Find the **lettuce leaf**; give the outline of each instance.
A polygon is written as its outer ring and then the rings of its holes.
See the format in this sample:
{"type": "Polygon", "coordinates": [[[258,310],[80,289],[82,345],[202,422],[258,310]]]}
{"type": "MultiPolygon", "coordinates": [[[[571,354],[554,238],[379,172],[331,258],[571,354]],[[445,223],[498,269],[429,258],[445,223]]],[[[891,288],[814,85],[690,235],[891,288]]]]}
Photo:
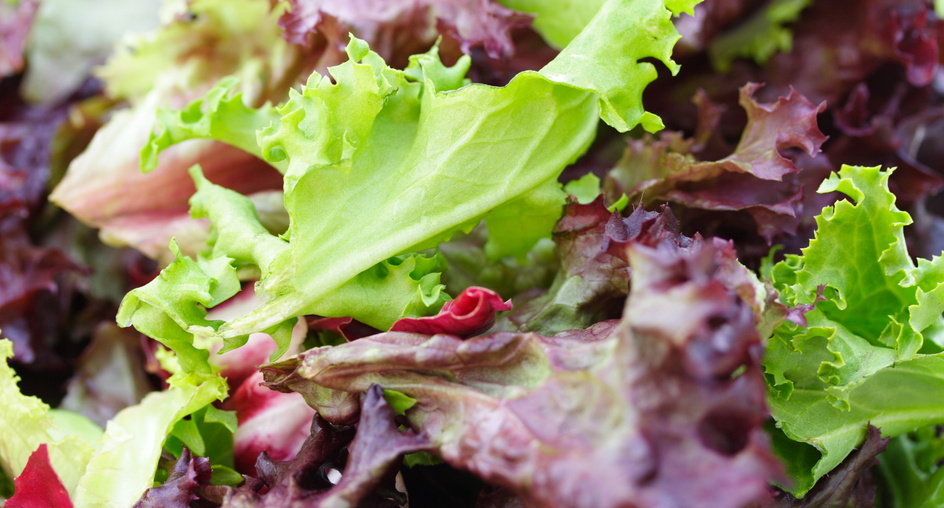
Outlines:
{"type": "Polygon", "coordinates": [[[40,445],[38,449],[32,453],[22,474],[15,479],[15,494],[3,505],[9,508],[28,508],[42,506],[52,506],[64,508],[73,508],[68,493],[50,463],[47,446],[45,443],[40,445]]]}
{"type": "Polygon", "coordinates": [[[779,429],[795,443],[783,441],[782,451],[796,482],[791,490],[801,497],[816,481],[839,464],[864,438],[869,423],[881,429],[883,436],[895,436],[944,419],[936,394],[944,393],[944,358],[942,342],[944,295],[944,260],[940,258],[912,260],[907,250],[902,228],[912,222],[908,214],[895,208],[895,196],[887,189],[890,172],[877,168],[845,166],[821,185],[820,192],[839,191],[851,198],[825,208],[818,218],[816,236],[800,255],[790,255],[771,269],[770,276],[785,305],[816,305],[806,314],[807,328],[787,322],[776,330],[768,345],[765,360],[771,408],[779,429]]]}
{"type": "Polygon", "coordinates": [[[611,197],[625,193],[633,203],[639,201],[652,204],[669,201],[694,209],[718,211],[746,211],[756,224],[757,233],[769,241],[785,234],[795,234],[803,216],[804,204],[804,179],[800,174],[803,170],[793,161],[800,150],[812,157],[818,154],[826,138],[817,126],[817,115],[825,110],[825,103],[814,105],[795,90],[771,103],[760,103],[753,98],[762,85],[749,83],[739,89],[739,103],[746,113],[747,123],[735,148],[726,156],[717,160],[697,160],[698,151],[705,149],[718,128],[720,118],[709,113],[704,94],[697,95],[695,101],[700,107],[705,125],[700,125],[694,139],[683,138],[680,133],[664,131],[656,137],[646,136],[642,139],[629,139],[623,157],[607,175],[606,183],[611,197]]]}
{"type": "Polygon", "coordinates": [[[509,58],[514,52],[511,29],[528,24],[528,16],[510,10],[491,0],[425,0],[410,2],[392,2],[388,0],[362,0],[339,2],[320,0],[288,0],[289,10],[280,17],[279,23],[285,30],[284,38],[296,44],[310,44],[318,36],[329,38],[331,32],[342,34],[348,31],[370,38],[375,50],[389,61],[396,61],[432,44],[436,36],[455,38],[464,54],[471,54],[473,47],[481,46],[490,58],[509,58]],[[325,31],[325,21],[339,25],[325,31]]]}
{"type": "Polygon", "coordinates": [[[793,33],[788,26],[799,18],[802,11],[811,4],[813,0],[773,0],[769,4],[758,10],[740,25],[716,38],[709,45],[708,52],[716,69],[722,72],[730,71],[732,62],[737,58],[751,58],[758,64],[766,63],[776,52],[788,52],[792,49],[793,33]]]}
{"type": "MultiPolygon", "coordinates": [[[[215,334],[227,341],[227,349],[240,346],[250,332],[285,330],[298,315],[348,315],[383,330],[412,307],[433,312],[442,301],[434,274],[386,280],[378,290],[355,280],[393,257],[437,246],[459,231],[467,231],[483,219],[495,234],[486,248],[493,257],[524,254],[539,238],[546,236],[559,216],[564,197],[555,179],[562,169],[587,149],[601,117],[620,131],[640,124],[651,130],[662,126],[658,118],[642,109],[641,90],[656,76],[655,66],[643,59],[656,58],[677,72],[670,51],[678,36],[671,23],[671,12],[660,1],[609,2],[577,38],[541,72],[522,72],[503,88],[468,84],[462,79],[470,59],[462,57],[454,67],[443,66],[433,51],[413,57],[405,71],[391,68],[361,40],[351,38],[348,61],[331,69],[331,76],[312,75],[307,85],[277,109],[280,118],[258,133],[256,154],[285,172],[285,205],[292,220],[288,231],[278,238],[263,229],[245,197],[216,186],[194,172],[199,190],[191,201],[194,215],[209,217],[214,226],[212,261],[216,275],[182,268],[193,263],[180,256],[152,286],[128,294],[119,312],[118,320],[160,338],[215,334]],[[206,294],[178,290],[196,283],[206,289],[233,277],[237,266],[257,267],[261,276],[255,292],[265,301],[260,308],[224,323],[206,321],[200,308],[220,303],[206,294]],[[510,216],[526,211],[541,221],[510,234],[510,216]],[[374,296],[406,281],[393,305],[364,305],[364,301],[382,301],[374,296]],[[161,325],[173,332],[161,335],[161,325]]],[[[211,107],[225,102],[207,102],[180,119],[191,123],[223,113],[211,107]]],[[[245,147],[244,137],[217,131],[209,134],[245,147]]],[[[203,133],[182,128],[178,132],[203,133]]]]}
{"type": "Polygon", "coordinates": [[[29,102],[52,103],[66,98],[91,76],[93,67],[101,63],[112,51],[116,43],[127,34],[152,29],[157,25],[160,2],[156,0],[145,0],[129,3],[118,0],[41,0],[30,29],[26,57],[28,63],[20,92],[29,102]]]}
{"type": "Polygon", "coordinates": [[[88,148],[72,161],[65,176],[49,198],[85,223],[100,229],[103,240],[112,245],[129,245],[151,257],[170,263],[167,246],[173,236],[187,253],[196,253],[206,240],[206,222],[194,221],[187,216],[187,200],[195,190],[186,170],[198,162],[214,181],[248,194],[281,188],[281,176],[253,157],[221,142],[197,141],[170,149],[159,162],[159,171],[140,173],[140,148],[145,145],[162,106],[181,106],[207,92],[220,78],[239,75],[239,90],[247,103],[259,105],[268,100],[282,100],[301,72],[301,53],[281,38],[277,22],[280,10],[273,11],[268,0],[197,0],[168,4],[159,30],[129,35],[97,72],[110,99],[125,101],[129,107],[112,111],[107,123],[97,131],[88,148]]]}
{"type": "Polygon", "coordinates": [[[550,45],[559,48],[566,46],[591,21],[603,4],[605,0],[588,0],[580,2],[575,2],[564,0],[557,1],[543,0],[500,0],[501,4],[510,8],[536,15],[532,25],[550,45]]]}
{"type": "Polygon", "coordinates": [[[448,463],[513,491],[528,506],[599,506],[751,506],[768,498],[767,480],[780,474],[761,426],[767,415],[759,354],[762,347],[751,306],[730,287],[731,272],[747,271],[734,260],[730,244],[680,236],[668,215],[651,212],[663,219],[645,221],[618,246],[633,272],[633,284],[621,323],[613,320],[551,336],[506,331],[465,339],[449,334],[432,335],[390,331],[332,347],[314,348],[298,357],[261,367],[269,386],[299,393],[329,422],[348,425],[357,419],[360,393],[375,385],[404,394],[417,402],[404,412],[413,430],[430,438],[434,453],[448,463]]]}
{"type": "Polygon", "coordinates": [[[0,435],[0,466],[7,477],[14,478],[21,474],[33,452],[46,443],[49,461],[67,491],[74,492],[96,448],[95,425],[76,414],[71,418],[58,418],[47,405],[35,397],[22,395],[17,385],[18,377],[6,361],[13,356],[12,343],[6,339],[0,339],[0,404],[4,408],[0,413],[0,425],[4,430],[0,435]]]}
{"type": "Polygon", "coordinates": [[[170,388],[161,392],[153,392],[144,398],[140,404],[125,409],[108,422],[104,435],[98,449],[90,459],[84,474],[79,481],[74,496],[75,504],[79,506],[130,506],[151,486],[164,441],[177,421],[212,402],[224,398],[227,392],[226,380],[215,374],[188,374],[180,372],[173,375],[168,381],[170,388]]]}
{"type": "Polygon", "coordinates": [[[888,441],[886,450],[882,455],[878,467],[881,477],[881,488],[889,502],[886,506],[903,506],[927,508],[944,505],[944,470],[940,466],[944,456],[944,440],[939,434],[936,426],[930,426],[899,436],[888,441]]]}
{"type": "Polygon", "coordinates": [[[79,506],[130,506],[151,484],[164,440],[178,420],[215,400],[223,398],[227,391],[225,380],[215,374],[195,374],[177,373],[169,379],[170,387],[167,391],[150,393],[140,404],[124,409],[109,421],[103,434],[101,428],[77,413],[53,410],[36,398],[22,395],[16,384],[17,378],[5,360],[12,356],[12,344],[6,338],[0,340],[0,392],[4,409],[0,414],[0,422],[5,430],[0,436],[0,466],[8,477],[20,476],[33,452],[42,444],[46,445],[50,464],[74,503],[79,506]]]}

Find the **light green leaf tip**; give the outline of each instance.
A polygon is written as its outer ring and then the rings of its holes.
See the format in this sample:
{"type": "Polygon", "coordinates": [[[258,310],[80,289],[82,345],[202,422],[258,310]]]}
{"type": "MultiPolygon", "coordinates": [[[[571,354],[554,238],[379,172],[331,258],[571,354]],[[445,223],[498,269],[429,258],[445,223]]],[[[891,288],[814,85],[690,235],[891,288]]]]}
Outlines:
{"type": "MultiPolygon", "coordinates": [[[[181,110],[160,109],[157,113],[156,124],[140,154],[141,168],[146,172],[154,170],[157,166],[160,152],[172,145],[191,139],[210,138],[219,140],[261,157],[256,139],[256,133],[278,118],[275,108],[268,103],[258,108],[247,107],[243,101],[243,94],[236,91],[239,81],[234,75],[223,79],[207,93],[205,97],[195,100],[181,110]]],[[[284,171],[277,161],[269,161],[275,168],[284,171]]]]}

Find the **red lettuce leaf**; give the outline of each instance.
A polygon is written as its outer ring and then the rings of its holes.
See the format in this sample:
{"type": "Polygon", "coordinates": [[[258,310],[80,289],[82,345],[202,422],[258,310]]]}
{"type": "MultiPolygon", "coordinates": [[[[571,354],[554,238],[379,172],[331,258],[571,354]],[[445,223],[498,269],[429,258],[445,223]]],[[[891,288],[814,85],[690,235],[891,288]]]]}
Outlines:
{"type": "Polygon", "coordinates": [[[510,325],[503,328],[533,331],[544,334],[552,334],[571,329],[585,328],[597,322],[620,317],[629,290],[631,273],[625,249],[630,242],[652,245],[664,240],[673,241],[680,238],[678,222],[668,208],[663,207],[661,212],[650,212],[641,207],[636,208],[626,219],[605,207],[603,195],[587,205],[572,200],[565,206],[564,215],[557,225],[553,234],[559,266],[554,282],[545,294],[529,300],[506,317],[510,325]]]}
{"type": "Polygon", "coordinates": [[[297,453],[287,460],[276,460],[267,451],[258,455],[252,475],[244,474],[245,482],[238,488],[209,484],[210,468],[206,459],[192,458],[186,448],[165,485],[148,490],[136,506],[163,506],[292,507],[363,506],[395,508],[402,505],[406,497],[394,487],[394,476],[403,454],[431,448],[431,443],[425,435],[400,430],[395,420],[394,410],[388,405],[381,387],[372,387],[364,396],[359,408],[360,418],[356,428],[333,426],[317,415],[311,422],[310,433],[297,453]],[[331,469],[342,472],[339,482],[328,474],[331,469]]]}
{"type": "Polygon", "coordinates": [[[941,21],[934,15],[932,3],[921,0],[841,0],[829,2],[814,2],[804,12],[794,27],[792,51],[774,55],[764,71],[769,83],[781,90],[790,84],[815,101],[825,100],[831,103],[839,101],[854,87],[890,62],[904,67],[906,80],[913,86],[924,86],[929,84],[939,65],[938,31],[941,21]]]}
{"type": "Polygon", "coordinates": [[[35,247],[19,224],[3,221],[0,226],[0,327],[3,331],[3,335],[14,342],[15,361],[42,369],[53,369],[62,367],[62,360],[55,350],[59,326],[67,321],[72,286],[66,277],[71,273],[87,273],[86,269],[74,263],[59,250],[35,247]]]}
{"type": "Polygon", "coordinates": [[[356,339],[372,335],[379,332],[377,329],[353,319],[350,317],[342,317],[332,318],[326,317],[312,316],[307,319],[307,325],[309,330],[320,330],[329,331],[338,335],[346,341],[356,340],[356,339]]]}
{"type": "Polygon", "coordinates": [[[890,187],[895,194],[900,206],[910,207],[944,188],[944,175],[932,168],[940,168],[944,158],[936,152],[937,138],[935,130],[944,119],[944,110],[938,105],[931,105],[921,97],[909,97],[909,91],[901,87],[887,98],[874,96],[867,84],[862,83],[854,89],[841,109],[837,109],[834,115],[837,127],[841,133],[828,149],[827,154],[831,160],[852,165],[880,165],[897,168],[890,182],[890,187]]]}
{"type": "Polygon", "coordinates": [[[611,321],[550,337],[529,333],[501,332],[464,340],[453,336],[387,332],[335,347],[314,349],[291,360],[261,367],[269,384],[277,389],[298,391],[328,420],[343,425],[357,420],[358,394],[375,384],[402,392],[418,401],[405,415],[414,429],[430,437],[436,454],[452,466],[474,472],[487,482],[508,488],[528,506],[557,506],[562,498],[576,506],[741,506],[769,499],[767,480],[782,475],[760,426],[767,417],[765,390],[759,363],[763,348],[751,307],[722,281],[731,250],[723,250],[722,243],[654,234],[651,246],[632,242],[626,248],[633,281],[622,322],[611,321]]]}
{"type": "Polygon", "coordinates": [[[59,477],[50,464],[46,443],[40,445],[38,449],[32,453],[22,473],[14,479],[15,485],[15,494],[4,504],[8,508],[69,508],[73,506],[68,494],[59,477]]]}
{"type": "Polygon", "coordinates": [[[602,198],[590,204],[569,203],[565,208],[565,215],[554,230],[554,240],[557,245],[556,253],[560,267],[550,288],[541,294],[527,298],[528,294],[515,299],[523,303],[506,317],[508,324],[502,324],[500,328],[532,331],[544,334],[552,334],[571,329],[585,328],[597,322],[619,317],[629,289],[629,268],[626,262],[606,252],[604,228],[611,214],[603,205],[602,198]]]}
{"type": "Polygon", "coordinates": [[[382,55],[386,60],[395,62],[414,53],[425,51],[440,35],[456,39],[463,53],[470,53],[473,47],[482,46],[491,58],[509,57],[514,50],[509,30],[530,23],[530,16],[507,9],[489,0],[425,0],[418,2],[392,2],[388,0],[363,0],[344,2],[329,2],[322,0],[289,0],[290,10],[281,17],[280,24],[285,31],[285,38],[295,44],[310,44],[314,30],[326,33],[330,39],[341,40],[331,35],[344,35],[350,31],[369,41],[372,49],[382,55]]]}
{"type": "Polygon", "coordinates": [[[349,456],[340,481],[329,493],[326,502],[330,499],[330,503],[345,502],[354,507],[363,501],[379,481],[384,480],[391,484],[401,458],[404,454],[429,449],[433,446],[427,436],[410,431],[402,432],[398,429],[393,408],[385,401],[383,389],[374,384],[364,395],[361,408],[362,415],[357,426],[357,434],[348,449],[349,456]]]}
{"type": "Polygon", "coordinates": [[[401,318],[391,326],[390,331],[419,333],[430,335],[442,333],[465,337],[477,335],[486,331],[494,325],[496,312],[512,310],[511,300],[503,301],[499,294],[486,288],[478,287],[471,287],[466,289],[455,298],[445,303],[437,315],[414,318],[401,318]]]}
{"type": "Polygon", "coordinates": [[[695,140],[689,140],[674,132],[663,132],[658,138],[650,136],[637,140],[628,140],[627,150],[620,162],[608,175],[607,188],[612,199],[624,193],[633,201],[651,203],[670,201],[695,209],[723,211],[747,211],[757,224],[757,232],[769,242],[779,235],[796,233],[803,195],[802,181],[797,176],[801,169],[791,159],[792,151],[801,151],[811,156],[816,155],[826,138],[817,126],[816,116],[825,109],[825,103],[815,106],[795,91],[771,104],[760,104],[752,98],[761,85],[749,84],[741,88],[740,103],[747,115],[747,124],[737,146],[730,155],[715,161],[696,161],[694,155],[710,138],[706,133],[715,130],[719,116],[707,107],[701,108],[709,114],[695,140]]]}

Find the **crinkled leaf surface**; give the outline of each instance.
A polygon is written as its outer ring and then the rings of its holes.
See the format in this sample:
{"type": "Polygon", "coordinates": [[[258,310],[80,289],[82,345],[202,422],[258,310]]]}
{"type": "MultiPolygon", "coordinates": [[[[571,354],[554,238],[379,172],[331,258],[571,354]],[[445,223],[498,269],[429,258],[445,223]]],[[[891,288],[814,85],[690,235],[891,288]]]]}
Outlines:
{"type": "MultiPolygon", "coordinates": [[[[826,138],[817,126],[817,114],[825,110],[825,103],[816,106],[794,90],[770,104],[759,103],[752,97],[761,85],[749,84],[740,89],[740,104],[747,114],[747,124],[736,147],[730,155],[716,161],[699,161],[693,154],[699,139],[684,139],[677,133],[663,132],[659,139],[649,138],[630,141],[622,160],[609,172],[607,186],[617,193],[627,193],[632,201],[643,200],[649,204],[668,200],[693,208],[712,210],[745,210],[754,218],[759,233],[768,240],[781,233],[795,233],[801,215],[796,211],[802,208],[802,181],[795,175],[802,170],[787,156],[793,150],[801,150],[812,156],[817,154],[826,138]]],[[[718,125],[709,125],[701,130],[714,130],[718,125]]]]}
{"type": "Polygon", "coordinates": [[[269,489],[266,493],[258,494],[246,488],[231,490],[227,493],[225,505],[234,507],[271,506],[303,507],[364,506],[393,507],[402,506],[405,497],[396,491],[392,481],[400,458],[405,453],[428,449],[431,445],[427,436],[409,430],[401,431],[396,424],[394,411],[384,399],[384,390],[375,385],[365,393],[361,403],[361,416],[352,442],[350,430],[333,428],[319,417],[313,422],[311,435],[294,459],[284,461],[273,461],[264,453],[256,465],[257,475],[269,489]],[[347,457],[340,480],[333,486],[323,471],[330,467],[338,467],[338,453],[347,444],[347,457]]]}
{"type": "Polygon", "coordinates": [[[937,396],[944,387],[944,357],[939,341],[944,303],[944,261],[940,258],[912,261],[907,252],[902,228],[911,222],[909,215],[897,209],[886,184],[890,173],[874,168],[845,166],[822,185],[822,192],[839,191],[850,198],[825,209],[817,219],[817,235],[800,255],[790,255],[772,268],[772,281],[787,305],[816,304],[806,315],[808,328],[786,323],[776,330],[769,343],[765,360],[772,411],[780,429],[796,443],[787,450],[791,470],[797,478],[793,491],[800,496],[819,478],[837,465],[864,439],[868,423],[879,428],[884,436],[894,436],[944,418],[937,396]]]}
{"type": "Polygon", "coordinates": [[[286,39],[295,43],[306,43],[317,34],[315,29],[328,16],[342,26],[335,30],[342,33],[348,31],[371,40],[375,50],[389,60],[404,56],[403,50],[418,49],[425,43],[431,43],[437,35],[457,38],[464,53],[469,54],[474,46],[482,46],[491,58],[510,57],[514,49],[510,30],[527,24],[528,16],[504,8],[498,3],[487,0],[424,0],[412,2],[391,2],[387,0],[358,0],[339,2],[320,0],[289,0],[290,9],[280,18],[279,23],[284,29],[286,39]]]}
{"type": "Polygon", "coordinates": [[[667,230],[625,245],[634,280],[622,323],[610,321],[550,337],[529,333],[502,332],[463,340],[455,336],[389,332],[333,347],[313,349],[295,359],[262,367],[270,386],[299,392],[329,421],[347,424],[357,417],[358,394],[374,384],[404,393],[418,402],[405,412],[414,429],[429,436],[438,455],[454,466],[472,471],[487,481],[509,488],[529,506],[557,506],[562,498],[572,506],[744,506],[767,498],[767,479],[779,473],[760,427],[767,414],[759,360],[761,345],[750,306],[722,282],[723,266],[732,261],[718,244],[689,239],[667,230]]]}
{"type": "MultiPolygon", "coordinates": [[[[255,289],[265,302],[258,310],[223,323],[209,323],[193,310],[202,303],[175,289],[174,283],[157,282],[147,298],[135,291],[125,300],[118,319],[125,325],[141,321],[175,323],[174,334],[219,334],[236,348],[248,333],[286,327],[289,320],[304,314],[328,315],[331,298],[356,277],[394,256],[433,247],[453,234],[525,201],[539,204],[527,209],[559,210],[564,196],[556,185],[557,174],[587,148],[600,117],[626,131],[640,122],[655,129],[658,119],[642,110],[641,91],[656,73],[653,64],[639,60],[653,56],[675,70],[670,54],[677,37],[670,20],[672,12],[658,1],[627,2],[611,1],[563,53],[540,72],[522,72],[503,88],[464,84],[463,75],[469,60],[461,58],[455,67],[444,67],[433,52],[413,57],[405,72],[390,68],[360,40],[354,39],[348,47],[349,61],[331,69],[331,76],[312,75],[307,85],[277,109],[281,119],[259,132],[257,154],[285,169],[285,204],[292,220],[288,231],[280,237],[265,234],[238,194],[225,192],[196,176],[200,189],[193,200],[195,213],[215,222],[214,259],[257,266],[263,276],[255,289]]],[[[553,221],[545,219],[543,226],[524,228],[504,242],[494,239],[492,249],[499,254],[521,254],[552,227],[553,221]]],[[[387,328],[404,310],[375,306],[367,310],[330,308],[332,314],[345,313],[377,328],[387,328]]],[[[434,281],[423,276],[408,291],[433,310],[438,300],[434,281]]],[[[374,291],[354,282],[364,297],[374,291]]],[[[543,210],[539,215],[548,219],[553,214],[543,210]]],[[[202,109],[203,116],[217,113],[202,109]]]]}

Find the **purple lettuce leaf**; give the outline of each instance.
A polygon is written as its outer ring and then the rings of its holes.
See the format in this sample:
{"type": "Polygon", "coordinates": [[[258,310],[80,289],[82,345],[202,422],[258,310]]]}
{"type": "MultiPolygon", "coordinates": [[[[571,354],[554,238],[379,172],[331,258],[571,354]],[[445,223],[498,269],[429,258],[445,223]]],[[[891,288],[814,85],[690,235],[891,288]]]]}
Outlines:
{"type": "Polygon", "coordinates": [[[355,436],[353,427],[340,428],[332,426],[317,415],[311,425],[311,433],[296,456],[288,460],[281,461],[273,460],[265,453],[260,455],[255,466],[255,482],[249,482],[240,489],[226,493],[228,505],[252,504],[261,505],[263,495],[272,500],[274,506],[309,493],[323,492],[331,488],[332,484],[327,475],[328,468],[340,468],[343,451],[355,436]],[[265,489],[264,493],[258,492],[265,489]]]}
{"type": "MultiPolygon", "coordinates": [[[[901,69],[905,74],[893,77],[917,87],[929,85],[938,67],[940,56],[938,37],[941,22],[934,13],[932,3],[922,0],[839,0],[828,2],[812,2],[801,12],[798,20],[790,25],[793,36],[789,51],[777,52],[763,65],[744,60],[736,61],[727,73],[719,73],[708,62],[703,51],[695,53],[714,37],[739,26],[738,22],[723,25],[722,30],[712,30],[701,37],[681,63],[689,67],[679,75],[690,84],[686,85],[676,83],[671,87],[676,93],[679,89],[705,87],[715,99],[730,92],[734,85],[750,81],[763,81],[770,86],[760,94],[762,100],[770,100],[794,88],[814,102],[838,103],[857,85],[877,73],[886,73],[891,69],[901,69]]],[[[718,12],[707,8],[696,10],[696,17],[706,17],[690,21],[695,27],[682,27],[689,33],[698,33],[701,24],[712,25],[718,17],[723,23],[731,20],[723,11],[738,8],[737,2],[729,1],[718,7],[718,12]]]]}
{"type": "Polygon", "coordinates": [[[393,408],[386,402],[383,390],[375,385],[364,394],[360,408],[360,419],[355,428],[333,426],[317,415],[311,422],[309,434],[298,452],[286,460],[276,460],[266,451],[258,455],[252,474],[243,474],[245,482],[237,487],[210,484],[212,471],[206,458],[195,457],[185,448],[168,479],[162,486],[149,489],[137,503],[136,507],[160,506],[183,507],[189,506],[262,507],[306,507],[355,506],[395,508],[404,504],[406,497],[395,489],[394,478],[402,456],[407,453],[429,449],[432,445],[425,435],[399,430],[393,408]],[[333,475],[340,472],[340,478],[333,475]]]}
{"type": "Polygon", "coordinates": [[[79,91],[69,100],[61,103],[39,106],[25,104],[16,91],[20,79],[10,78],[0,81],[0,330],[14,342],[15,361],[39,369],[66,369],[65,364],[57,348],[65,324],[69,322],[77,275],[87,275],[89,270],[75,262],[58,247],[41,245],[43,240],[39,221],[45,202],[46,185],[49,178],[54,136],[66,117],[70,103],[93,92],[94,86],[79,91]]]}
{"type": "Polygon", "coordinates": [[[209,484],[212,473],[209,459],[205,457],[194,457],[188,448],[184,447],[180,457],[174,466],[167,480],[161,486],[149,488],[133,507],[138,508],[190,508],[191,502],[200,500],[201,496],[198,492],[201,486],[209,484]]]}
{"type": "Polygon", "coordinates": [[[934,130],[944,119],[944,109],[925,98],[923,93],[914,91],[905,86],[900,86],[889,95],[872,93],[868,84],[862,83],[854,89],[841,109],[835,111],[836,126],[841,133],[827,149],[827,154],[831,160],[847,164],[866,165],[880,165],[898,168],[889,184],[901,207],[911,207],[925,198],[944,189],[944,176],[933,168],[939,168],[944,159],[936,150],[936,138],[934,130]]]}
{"type": "Polygon", "coordinates": [[[564,215],[555,228],[553,238],[556,245],[555,252],[559,266],[555,279],[547,292],[536,298],[524,300],[522,305],[506,317],[511,325],[503,328],[527,330],[547,334],[586,327],[603,320],[618,318],[628,293],[629,268],[625,261],[606,252],[605,226],[613,214],[604,207],[602,196],[587,205],[572,200],[564,207],[564,215]]]}
{"type": "Polygon", "coordinates": [[[648,212],[642,207],[636,208],[626,219],[605,207],[603,195],[585,205],[572,200],[565,206],[564,215],[557,225],[553,235],[559,267],[553,283],[545,293],[531,299],[524,299],[524,304],[506,317],[507,324],[502,323],[500,328],[533,331],[544,334],[554,334],[565,330],[585,328],[597,322],[620,318],[629,290],[631,273],[624,248],[630,243],[656,244],[663,239],[679,238],[677,222],[669,209],[663,208],[662,212],[648,212]]]}
{"type": "Polygon", "coordinates": [[[939,23],[929,2],[921,0],[869,0],[864,2],[844,0],[832,2],[814,2],[804,13],[795,26],[795,34],[792,51],[775,55],[770,62],[767,71],[773,85],[781,87],[792,84],[813,100],[837,101],[885,63],[897,63],[905,68],[907,81],[915,86],[925,86],[931,82],[939,62],[937,33],[939,23]],[[836,23],[835,19],[842,19],[843,23],[836,23]]]}
{"type": "Polygon", "coordinates": [[[48,105],[31,105],[24,102],[17,91],[21,80],[18,76],[0,80],[0,214],[4,219],[15,216],[21,219],[38,212],[39,207],[44,203],[52,156],[52,143],[61,125],[66,120],[71,104],[96,92],[98,87],[92,83],[88,83],[67,100],[48,105]]]}
{"type": "Polygon", "coordinates": [[[330,41],[333,33],[342,35],[351,32],[370,42],[371,48],[390,62],[397,62],[412,54],[425,51],[440,35],[456,40],[463,53],[471,53],[473,47],[481,46],[490,57],[495,59],[512,56],[514,49],[510,32],[514,28],[530,24],[530,16],[507,9],[489,0],[425,0],[418,2],[392,2],[385,0],[361,0],[350,2],[329,2],[322,0],[289,0],[290,9],[279,19],[286,39],[294,44],[310,44],[316,30],[326,34],[330,41]]]}
{"type": "Polygon", "coordinates": [[[297,358],[261,367],[269,384],[280,390],[298,391],[327,421],[347,425],[357,420],[359,394],[375,384],[404,393],[418,402],[405,413],[413,429],[430,437],[436,454],[452,466],[471,471],[487,482],[510,489],[528,506],[557,506],[562,498],[575,506],[741,506],[770,499],[767,481],[782,474],[760,426],[766,418],[765,389],[759,365],[763,347],[755,323],[755,311],[722,281],[727,256],[721,243],[666,234],[650,236],[651,244],[627,242],[627,258],[634,277],[622,321],[611,321],[549,337],[528,333],[500,332],[464,340],[454,336],[388,332],[338,346],[310,350],[297,358]]]}
{"type": "Polygon", "coordinates": [[[329,492],[324,501],[326,505],[340,501],[353,506],[365,501],[379,480],[392,485],[401,458],[404,454],[431,449],[432,444],[427,436],[409,431],[401,432],[395,420],[394,409],[385,401],[383,389],[376,385],[369,388],[363,398],[361,408],[361,417],[357,426],[357,434],[348,448],[348,459],[340,480],[334,488],[329,492]]]}
{"type": "Polygon", "coordinates": [[[361,416],[354,435],[353,429],[337,429],[318,417],[312,422],[312,433],[296,457],[288,461],[274,461],[266,454],[261,455],[256,465],[257,476],[269,490],[246,488],[229,490],[223,505],[233,507],[252,506],[290,507],[353,506],[398,507],[406,500],[393,487],[394,476],[403,454],[428,449],[431,445],[426,436],[416,434],[411,431],[400,432],[394,419],[394,410],[386,403],[382,388],[375,386],[365,392],[360,409],[361,416]],[[344,467],[339,481],[335,484],[326,472],[332,468],[339,470],[344,467]]]}
{"type": "MultiPolygon", "coordinates": [[[[727,139],[738,136],[744,120],[737,118],[735,88],[749,81],[767,83],[756,95],[758,101],[772,101],[795,90],[814,103],[826,100],[828,109],[819,122],[835,144],[844,132],[839,123],[840,110],[857,88],[866,84],[873,92],[871,97],[894,98],[906,90],[927,96],[932,95],[931,79],[937,72],[941,56],[939,46],[943,26],[933,11],[931,2],[920,0],[870,0],[863,2],[839,0],[831,2],[811,2],[791,28],[794,33],[791,49],[774,55],[767,63],[762,65],[744,60],[736,61],[730,71],[718,74],[700,46],[691,47],[680,59],[682,70],[677,78],[649,90],[649,106],[662,117],[669,129],[691,133],[696,129],[694,110],[683,103],[684,95],[704,88],[707,97],[729,109],[734,118],[728,118],[718,126],[718,132],[727,139]]],[[[692,24],[717,24],[713,18],[721,16],[724,26],[708,34],[705,38],[739,27],[737,23],[729,24],[722,11],[738,8],[734,0],[707,9],[714,1],[700,5],[692,24]]],[[[861,160],[867,152],[874,157],[855,164],[876,165],[885,163],[887,141],[873,148],[868,140],[862,139],[842,151],[861,160]]],[[[830,159],[839,163],[853,163],[848,160],[838,160],[830,154],[830,159]]],[[[924,107],[935,107],[934,101],[929,105],[926,98],[924,107]]],[[[833,152],[828,144],[824,151],[833,152]]]]}
{"type": "Polygon", "coordinates": [[[797,174],[801,171],[791,158],[795,150],[815,157],[826,138],[817,126],[816,116],[825,109],[825,103],[815,106],[795,90],[771,104],[760,104],[752,98],[761,85],[749,84],[741,88],[740,103],[747,115],[747,123],[739,142],[730,155],[715,161],[697,160],[696,155],[711,139],[709,133],[715,130],[719,115],[704,107],[703,124],[694,139],[687,139],[677,132],[663,132],[657,137],[647,136],[638,140],[627,140],[628,146],[622,159],[608,175],[607,186],[609,194],[614,198],[624,193],[630,197],[631,202],[643,201],[647,203],[670,201],[694,209],[718,211],[746,211],[756,223],[757,232],[769,242],[778,236],[796,234],[802,207],[803,185],[797,174]]]}
{"type": "Polygon", "coordinates": [[[0,226],[0,327],[5,337],[13,341],[16,362],[30,364],[39,369],[64,369],[63,360],[55,350],[56,343],[59,336],[59,327],[68,322],[70,311],[69,307],[73,286],[70,282],[70,275],[87,273],[84,268],[76,264],[58,249],[50,249],[34,246],[21,225],[3,221],[0,226]]]}

